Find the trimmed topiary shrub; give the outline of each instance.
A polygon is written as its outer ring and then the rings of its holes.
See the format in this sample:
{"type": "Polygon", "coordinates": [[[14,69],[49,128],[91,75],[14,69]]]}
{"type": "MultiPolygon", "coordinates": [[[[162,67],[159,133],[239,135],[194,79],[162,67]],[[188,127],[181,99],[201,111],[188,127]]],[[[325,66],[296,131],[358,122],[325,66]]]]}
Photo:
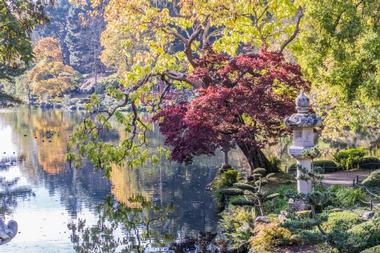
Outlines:
{"type": "Polygon", "coordinates": [[[239,181],[240,177],[240,172],[234,169],[231,168],[224,171],[221,171],[216,177],[212,183],[211,187],[214,192],[214,194],[218,208],[219,211],[223,211],[227,203],[227,200],[223,194],[218,191],[225,188],[233,187],[232,186],[239,181]]]}
{"type": "Polygon", "coordinates": [[[353,148],[339,151],[333,155],[333,159],[342,169],[347,170],[354,169],[358,168],[360,163],[363,159],[366,153],[365,149],[360,147],[361,148],[353,148]]]}
{"type": "Polygon", "coordinates": [[[363,180],[362,185],[369,187],[380,187],[380,170],[375,170],[377,171],[373,171],[367,178],[363,180]]]}
{"type": "Polygon", "coordinates": [[[360,169],[371,170],[380,169],[380,159],[376,157],[364,157],[359,163],[359,167],[360,169]]]}

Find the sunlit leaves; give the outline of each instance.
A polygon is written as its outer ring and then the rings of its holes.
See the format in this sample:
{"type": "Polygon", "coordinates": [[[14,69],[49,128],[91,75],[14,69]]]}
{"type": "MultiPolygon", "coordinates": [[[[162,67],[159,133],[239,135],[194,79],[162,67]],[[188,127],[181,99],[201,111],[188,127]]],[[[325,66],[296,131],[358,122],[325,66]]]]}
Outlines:
{"type": "Polygon", "coordinates": [[[205,39],[215,50],[235,55],[242,44],[250,44],[254,46],[278,49],[279,44],[292,32],[294,26],[292,20],[297,12],[298,6],[291,1],[287,0],[263,1],[259,0],[241,1],[230,0],[226,1],[153,1],[141,0],[135,1],[111,0],[106,8],[105,17],[108,23],[107,27],[102,36],[102,43],[105,48],[102,58],[106,64],[115,65],[122,72],[127,71],[127,80],[139,79],[145,72],[140,70],[141,66],[149,66],[145,59],[158,57],[157,62],[157,70],[175,68],[179,66],[186,71],[188,63],[183,65],[184,54],[177,55],[177,62],[171,59],[176,52],[182,52],[184,45],[181,36],[187,39],[199,24],[203,30],[202,35],[195,39],[192,50],[198,53],[204,47],[205,39]]]}
{"type": "Polygon", "coordinates": [[[334,144],[353,146],[365,146],[369,148],[376,145],[377,141],[380,137],[380,121],[379,117],[380,111],[380,105],[379,101],[368,99],[367,95],[363,92],[353,100],[349,102],[346,101],[345,94],[342,90],[343,88],[338,86],[330,87],[324,84],[323,88],[313,90],[312,92],[315,102],[313,107],[314,107],[318,114],[323,115],[324,127],[322,133],[322,138],[334,144]]]}
{"type": "Polygon", "coordinates": [[[380,6],[376,0],[364,1],[355,0],[345,1],[311,1],[305,0],[301,1],[305,7],[305,19],[304,26],[301,33],[300,45],[298,45],[295,51],[298,60],[307,75],[313,82],[316,86],[327,84],[330,86],[340,86],[348,99],[353,99],[362,92],[365,91],[369,97],[375,98],[379,98],[380,82],[374,77],[379,75],[379,70],[378,65],[380,54],[380,34],[378,25],[379,21],[380,6]]]}
{"type": "MultiPolygon", "coordinates": [[[[134,166],[145,159],[134,159],[134,153],[144,138],[144,134],[150,122],[141,120],[136,112],[142,110],[153,113],[160,108],[162,89],[167,89],[165,104],[175,104],[179,101],[190,99],[198,92],[209,92],[216,96],[228,89],[198,90],[201,86],[209,86],[202,78],[207,79],[208,72],[219,70],[228,73],[223,77],[232,83],[234,78],[238,82],[242,73],[242,82],[257,81],[244,77],[244,65],[230,71],[222,69],[228,63],[228,57],[233,57],[240,53],[261,48],[268,50],[278,50],[294,29],[294,21],[300,7],[291,0],[262,1],[258,0],[196,1],[192,0],[170,1],[162,0],[158,1],[140,0],[109,0],[104,15],[107,25],[101,39],[104,50],[101,57],[103,62],[108,66],[117,69],[117,76],[122,80],[120,90],[127,102],[119,108],[118,105],[123,99],[112,93],[107,94],[114,98],[114,104],[99,109],[97,105],[89,110],[93,113],[88,116],[94,123],[93,129],[81,129],[88,134],[82,143],[101,147],[101,151],[109,148],[113,154],[120,148],[127,164],[134,166]],[[125,127],[125,137],[116,145],[95,139],[101,135],[96,131],[109,130],[111,126],[106,123],[112,117],[125,127]],[[224,61],[216,62],[208,55],[204,57],[210,50],[222,57],[224,61]],[[130,112],[117,112],[123,108],[130,112]],[[191,92],[183,91],[190,88],[191,92]],[[209,62],[203,62],[208,57],[209,62]],[[93,115],[103,114],[99,117],[93,115]],[[228,52],[229,56],[223,55],[228,52]]],[[[254,71],[267,77],[272,81],[278,78],[282,82],[289,82],[281,71],[287,71],[272,65],[274,78],[270,77],[268,66],[260,67],[260,63],[252,63],[254,71]],[[263,67],[268,73],[261,73],[263,67]]],[[[226,144],[230,141],[217,134],[212,142],[211,148],[203,142],[202,151],[195,151],[196,155],[204,153],[210,154],[222,143],[226,144]]],[[[238,96],[248,98],[249,88],[239,86],[230,96],[236,96],[230,103],[240,108],[238,96]]],[[[294,91],[286,92],[279,83],[276,95],[282,103],[285,96],[294,97],[294,91]]],[[[297,88],[300,83],[297,77],[292,76],[292,85],[297,88]]],[[[111,154],[104,158],[101,154],[108,164],[112,162],[111,154]]],[[[237,58],[242,65],[249,58],[237,58]]],[[[181,157],[182,161],[192,158],[191,156],[181,157]]],[[[199,98],[199,105],[208,103],[199,98]]],[[[202,133],[195,131],[193,135],[199,137],[202,133]]],[[[212,80],[213,85],[217,85],[217,80],[212,80]]],[[[95,155],[90,155],[91,159],[95,161],[95,155]]],[[[145,154],[141,148],[140,153],[143,157],[145,154]]],[[[192,138],[194,143],[200,139],[192,138]]],[[[88,150],[95,154],[95,149],[88,150]]],[[[277,131],[279,127],[275,127],[273,131],[277,131]]],[[[213,77],[219,73],[212,73],[213,77]]],[[[250,139],[245,135],[243,139],[250,139]]]]}

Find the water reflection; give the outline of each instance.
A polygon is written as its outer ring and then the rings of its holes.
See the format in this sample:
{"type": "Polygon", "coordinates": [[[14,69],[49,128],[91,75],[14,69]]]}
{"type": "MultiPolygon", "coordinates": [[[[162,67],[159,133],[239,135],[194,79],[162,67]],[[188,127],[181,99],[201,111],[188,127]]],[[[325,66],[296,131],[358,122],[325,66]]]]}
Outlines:
{"type": "MultiPolygon", "coordinates": [[[[20,108],[0,111],[0,153],[13,153],[24,156],[25,160],[5,171],[0,172],[1,176],[20,177],[20,184],[31,186],[36,197],[24,202],[20,202],[9,217],[18,221],[21,233],[10,243],[0,248],[0,252],[73,252],[73,246],[70,241],[67,225],[68,221],[79,218],[86,219],[88,225],[97,225],[97,214],[96,207],[104,202],[108,194],[113,194],[115,199],[122,203],[132,205],[129,200],[133,196],[140,195],[161,207],[172,205],[176,208],[172,213],[166,216],[164,221],[154,228],[158,234],[170,234],[174,237],[198,233],[200,231],[209,231],[214,229],[216,219],[211,194],[204,190],[216,173],[215,166],[221,164],[223,160],[222,154],[215,157],[203,157],[195,160],[192,166],[182,166],[162,158],[158,165],[147,164],[142,168],[134,169],[115,167],[111,175],[111,182],[104,178],[101,172],[93,169],[87,163],[80,170],[74,170],[63,160],[67,142],[73,128],[80,120],[81,114],[53,110],[45,111],[24,107],[20,108]]],[[[149,134],[149,145],[152,150],[163,143],[162,138],[156,130],[149,134]]],[[[232,152],[229,159],[238,165],[243,161],[238,153],[232,152]]],[[[118,132],[116,136],[122,136],[123,132],[118,132]]]]}
{"type": "Polygon", "coordinates": [[[77,252],[95,253],[114,252],[118,249],[122,252],[135,252],[140,253],[145,252],[146,248],[155,246],[161,247],[169,242],[166,240],[174,240],[170,236],[160,231],[157,227],[161,227],[164,222],[173,209],[171,206],[163,207],[158,205],[138,194],[128,199],[129,204],[123,204],[119,202],[112,196],[108,197],[103,205],[100,205],[98,209],[98,220],[96,224],[92,226],[86,226],[86,221],[81,219],[68,225],[71,232],[71,239],[77,252]]]}

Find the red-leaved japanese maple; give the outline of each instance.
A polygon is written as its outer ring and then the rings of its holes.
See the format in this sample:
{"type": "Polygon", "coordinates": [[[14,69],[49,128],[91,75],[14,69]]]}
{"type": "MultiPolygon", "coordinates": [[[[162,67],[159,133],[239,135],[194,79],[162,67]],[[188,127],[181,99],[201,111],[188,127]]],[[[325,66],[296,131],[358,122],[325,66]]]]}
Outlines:
{"type": "Polygon", "coordinates": [[[179,102],[165,107],[155,116],[154,120],[158,121],[161,133],[165,136],[165,144],[172,147],[172,159],[181,162],[191,162],[193,157],[203,154],[212,155],[217,148],[227,149],[235,145],[239,147],[247,159],[251,168],[263,167],[271,171],[268,161],[262,150],[266,145],[274,145],[279,137],[286,131],[283,122],[284,117],[295,112],[294,99],[300,89],[308,90],[308,84],[302,77],[299,65],[287,62],[281,54],[272,52],[261,51],[257,53],[241,55],[231,58],[225,55],[210,52],[196,62],[197,66],[187,78],[193,83],[199,84],[195,90],[196,95],[185,102],[179,102]]]}

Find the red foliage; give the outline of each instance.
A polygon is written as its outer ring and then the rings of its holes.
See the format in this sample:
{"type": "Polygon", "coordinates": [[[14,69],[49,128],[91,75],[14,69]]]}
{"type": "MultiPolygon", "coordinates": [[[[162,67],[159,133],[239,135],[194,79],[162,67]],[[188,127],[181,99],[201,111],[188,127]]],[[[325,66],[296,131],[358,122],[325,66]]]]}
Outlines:
{"type": "Polygon", "coordinates": [[[198,65],[188,78],[193,82],[202,83],[202,87],[195,90],[196,96],[188,102],[166,107],[157,114],[154,119],[159,121],[160,130],[166,138],[166,144],[172,146],[172,159],[182,162],[191,162],[192,157],[203,154],[213,154],[216,149],[236,144],[240,147],[250,163],[251,167],[256,167],[261,164],[254,160],[257,153],[264,145],[275,143],[277,138],[286,131],[283,122],[284,117],[295,111],[294,98],[300,89],[308,90],[308,83],[304,81],[298,65],[286,62],[281,54],[270,52],[262,51],[257,54],[243,55],[230,59],[224,55],[211,53],[197,61],[198,65]]]}

